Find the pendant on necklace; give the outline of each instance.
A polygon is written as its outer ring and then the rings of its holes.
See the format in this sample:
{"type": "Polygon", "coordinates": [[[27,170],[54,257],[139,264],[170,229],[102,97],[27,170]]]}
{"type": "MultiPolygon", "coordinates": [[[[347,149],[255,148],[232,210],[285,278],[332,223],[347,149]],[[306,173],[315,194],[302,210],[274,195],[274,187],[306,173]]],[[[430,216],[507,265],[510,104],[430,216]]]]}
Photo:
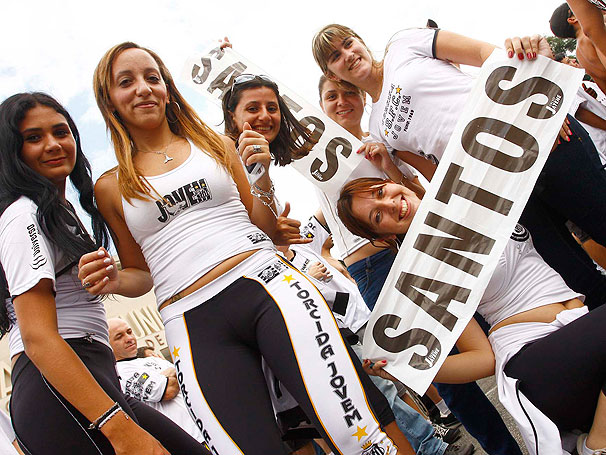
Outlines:
{"type": "Polygon", "coordinates": [[[167,164],[168,162],[173,160],[173,158],[169,156],[165,153],[164,152],[165,159],[163,164],[167,164]]]}

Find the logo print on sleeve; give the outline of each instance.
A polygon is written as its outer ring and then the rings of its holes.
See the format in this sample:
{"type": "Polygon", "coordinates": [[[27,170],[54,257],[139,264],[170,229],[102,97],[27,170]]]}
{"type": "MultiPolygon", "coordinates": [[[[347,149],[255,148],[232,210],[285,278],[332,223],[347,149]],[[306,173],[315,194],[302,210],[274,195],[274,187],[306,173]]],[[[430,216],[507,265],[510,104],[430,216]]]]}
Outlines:
{"type": "Polygon", "coordinates": [[[528,230],[523,226],[517,223],[513,233],[511,234],[510,238],[515,241],[520,242],[525,242],[530,238],[530,234],[528,230]]]}
{"type": "Polygon", "coordinates": [[[165,223],[171,218],[176,216],[190,207],[206,201],[212,200],[212,194],[208,185],[205,179],[200,179],[174,190],[169,194],[163,196],[163,200],[155,201],[161,215],[157,218],[160,222],[165,223]]]}
{"type": "Polygon", "coordinates": [[[47,263],[47,258],[42,254],[36,226],[33,224],[31,224],[26,227],[31,243],[32,257],[32,261],[30,265],[35,271],[47,263]]]}

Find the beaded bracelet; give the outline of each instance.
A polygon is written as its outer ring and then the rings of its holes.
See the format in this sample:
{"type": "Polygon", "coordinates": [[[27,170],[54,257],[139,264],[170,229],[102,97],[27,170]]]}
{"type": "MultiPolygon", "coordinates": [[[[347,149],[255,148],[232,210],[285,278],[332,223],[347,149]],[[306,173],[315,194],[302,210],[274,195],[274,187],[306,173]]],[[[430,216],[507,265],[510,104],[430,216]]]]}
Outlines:
{"type": "MultiPolygon", "coordinates": [[[[100,430],[103,425],[104,425],[120,411],[122,411],[122,409],[118,402],[115,402],[112,406],[99,417],[89,425],[88,429],[91,430],[95,429],[100,430]]],[[[128,420],[128,417],[125,413],[125,415],[128,420]]]]}

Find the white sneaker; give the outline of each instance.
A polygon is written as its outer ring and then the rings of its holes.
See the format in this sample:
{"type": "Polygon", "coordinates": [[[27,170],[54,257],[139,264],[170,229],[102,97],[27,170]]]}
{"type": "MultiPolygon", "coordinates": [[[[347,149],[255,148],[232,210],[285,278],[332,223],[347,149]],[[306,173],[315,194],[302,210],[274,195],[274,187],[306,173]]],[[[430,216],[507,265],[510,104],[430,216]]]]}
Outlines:
{"type": "MultiPolygon", "coordinates": [[[[576,453],[579,455],[583,455],[584,453],[584,447],[588,434],[586,433],[582,433],[584,434],[579,435],[578,440],[577,438],[576,453]]],[[[593,455],[606,455],[606,448],[601,448],[603,449],[588,449],[590,450],[594,450],[590,453],[593,455]]]]}

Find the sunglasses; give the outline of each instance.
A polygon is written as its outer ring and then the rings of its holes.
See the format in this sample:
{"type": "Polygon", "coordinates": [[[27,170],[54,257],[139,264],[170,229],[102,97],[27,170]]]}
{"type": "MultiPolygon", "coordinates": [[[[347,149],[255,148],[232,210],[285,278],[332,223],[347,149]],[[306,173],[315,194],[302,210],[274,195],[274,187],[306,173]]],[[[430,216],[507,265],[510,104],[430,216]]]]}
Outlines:
{"type": "Polygon", "coordinates": [[[265,75],[257,75],[245,73],[241,74],[233,79],[232,86],[232,92],[234,87],[240,84],[248,82],[258,78],[264,81],[271,83],[271,84],[275,84],[272,79],[265,75]]]}

